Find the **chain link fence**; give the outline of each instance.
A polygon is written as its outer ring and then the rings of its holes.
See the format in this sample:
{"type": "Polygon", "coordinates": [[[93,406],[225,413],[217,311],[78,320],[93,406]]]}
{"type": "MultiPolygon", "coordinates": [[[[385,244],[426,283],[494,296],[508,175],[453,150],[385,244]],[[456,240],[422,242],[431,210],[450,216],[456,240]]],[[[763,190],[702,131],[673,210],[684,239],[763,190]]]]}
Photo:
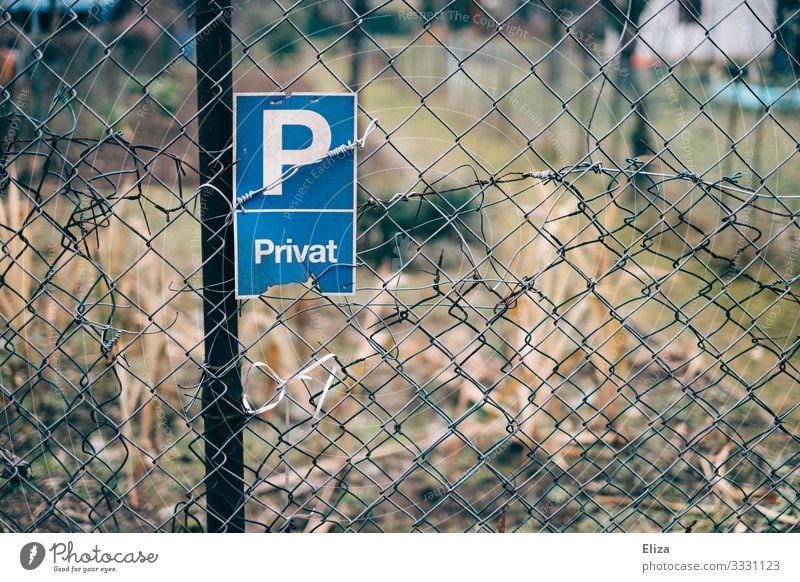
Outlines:
{"type": "Polygon", "coordinates": [[[800,172],[797,3],[783,0],[547,0],[535,1],[389,0],[150,2],[142,0],[3,0],[0,27],[2,170],[0,178],[0,531],[549,531],[796,531],[800,520],[798,318],[800,172]],[[348,297],[322,296],[312,282],[272,288],[261,298],[237,302],[233,355],[224,367],[209,364],[208,353],[230,328],[225,316],[209,328],[208,312],[231,300],[229,282],[202,279],[223,254],[230,215],[206,224],[205,201],[216,195],[206,173],[231,171],[230,127],[218,126],[209,134],[228,146],[202,150],[202,127],[224,103],[224,77],[238,92],[358,91],[360,132],[376,124],[358,157],[358,292],[348,297]],[[203,46],[227,37],[233,45],[222,77],[211,77],[202,63],[203,46]],[[222,481],[239,489],[221,514],[211,491],[222,481]],[[240,376],[248,404],[226,400],[240,376]],[[221,422],[229,437],[210,441],[208,425],[221,422]],[[244,473],[230,471],[239,444],[244,473]]]}

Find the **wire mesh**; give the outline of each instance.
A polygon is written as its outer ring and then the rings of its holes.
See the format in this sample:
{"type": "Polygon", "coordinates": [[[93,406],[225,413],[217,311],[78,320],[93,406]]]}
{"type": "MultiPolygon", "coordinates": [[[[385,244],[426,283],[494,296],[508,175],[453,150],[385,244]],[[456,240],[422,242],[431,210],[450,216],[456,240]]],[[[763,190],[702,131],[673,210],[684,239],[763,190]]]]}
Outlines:
{"type": "MultiPolygon", "coordinates": [[[[233,1],[233,83],[236,91],[358,91],[360,130],[375,125],[358,160],[358,292],[347,298],[320,295],[312,282],[281,287],[239,304],[239,355],[248,405],[237,426],[244,436],[246,530],[254,531],[792,531],[800,519],[797,286],[800,269],[797,49],[797,8],[781,0],[685,0],[399,1],[395,0],[233,1]]],[[[197,168],[196,46],[221,19],[195,32],[193,2],[151,3],[139,0],[32,2],[2,1],[0,255],[0,531],[204,531],[206,486],[202,383],[219,372],[203,364],[201,185],[197,168]]]]}

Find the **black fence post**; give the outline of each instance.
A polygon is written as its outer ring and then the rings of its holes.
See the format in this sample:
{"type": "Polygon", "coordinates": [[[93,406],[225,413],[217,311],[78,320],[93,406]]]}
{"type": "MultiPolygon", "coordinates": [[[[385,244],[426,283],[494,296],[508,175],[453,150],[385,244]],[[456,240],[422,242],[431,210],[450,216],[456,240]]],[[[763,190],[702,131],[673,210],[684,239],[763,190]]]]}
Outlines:
{"type": "Polygon", "coordinates": [[[232,186],[232,95],[231,0],[198,0],[196,17],[197,83],[201,192],[201,219],[205,365],[206,369],[202,386],[206,481],[207,526],[208,532],[240,532],[244,530],[243,427],[242,385],[238,357],[238,334],[237,303],[234,292],[234,244],[231,212],[232,186]]]}

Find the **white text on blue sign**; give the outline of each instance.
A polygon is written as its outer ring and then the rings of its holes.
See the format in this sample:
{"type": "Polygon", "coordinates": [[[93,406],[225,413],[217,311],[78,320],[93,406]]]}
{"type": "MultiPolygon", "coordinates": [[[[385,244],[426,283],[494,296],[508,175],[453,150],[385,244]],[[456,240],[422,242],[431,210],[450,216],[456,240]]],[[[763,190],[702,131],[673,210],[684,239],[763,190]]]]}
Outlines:
{"type": "Polygon", "coordinates": [[[354,292],[356,255],[355,240],[355,147],[331,156],[331,151],[356,141],[356,103],[354,94],[237,94],[235,98],[236,126],[234,144],[236,159],[234,197],[235,211],[237,297],[252,297],[264,294],[271,286],[313,281],[322,294],[349,294],[354,292]]]}

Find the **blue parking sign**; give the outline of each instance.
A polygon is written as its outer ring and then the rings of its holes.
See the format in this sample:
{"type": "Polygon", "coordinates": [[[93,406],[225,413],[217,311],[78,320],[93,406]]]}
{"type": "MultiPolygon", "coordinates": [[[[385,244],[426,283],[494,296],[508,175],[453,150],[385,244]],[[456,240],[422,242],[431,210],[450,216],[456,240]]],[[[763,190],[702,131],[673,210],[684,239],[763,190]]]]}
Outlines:
{"type": "Polygon", "coordinates": [[[236,297],[243,298],[259,296],[275,285],[306,282],[312,278],[322,294],[351,294],[355,291],[356,153],[356,94],[247,94],[234,95],[234,148],[236,163],[234,171],[234,225],[236,252],[236,297]]]}

